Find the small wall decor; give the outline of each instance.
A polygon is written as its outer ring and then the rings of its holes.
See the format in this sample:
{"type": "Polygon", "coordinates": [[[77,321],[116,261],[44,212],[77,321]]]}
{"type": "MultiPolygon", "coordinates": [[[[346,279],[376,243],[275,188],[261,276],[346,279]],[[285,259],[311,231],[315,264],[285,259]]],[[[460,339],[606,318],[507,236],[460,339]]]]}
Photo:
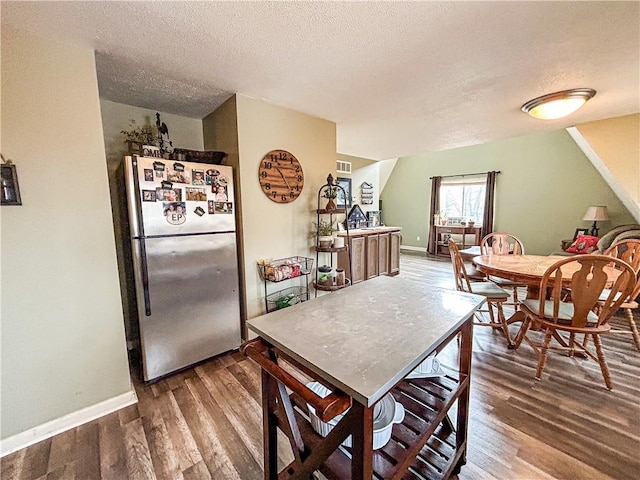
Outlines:
{"type": "Polygon", "coordinates": [[[336,205],[338,209],[350,208],[352,204],[351,200],[352,196],[352,192],[351,188],[352,182],[351,178],[337,177],[335,183],[344,189],[344,193],[339,189],[337,189],[337,198],[336,205]]]}
{"type": "Polygon", "coordinates": [[[363,182],[361,185],[361,203],[364,205],[369,205],[373,204],[373,196],[374,192],[373,185],[367,182],[363,182]]]}
{"type": "Polygon", "coordinates": [[[5,161],[4,156],[0,155],[4,163],[0,166],[1,170],[0,178],[1,188],[1,205],[21,205],[21,199],[16,168],[11,160],[5,161]]]}

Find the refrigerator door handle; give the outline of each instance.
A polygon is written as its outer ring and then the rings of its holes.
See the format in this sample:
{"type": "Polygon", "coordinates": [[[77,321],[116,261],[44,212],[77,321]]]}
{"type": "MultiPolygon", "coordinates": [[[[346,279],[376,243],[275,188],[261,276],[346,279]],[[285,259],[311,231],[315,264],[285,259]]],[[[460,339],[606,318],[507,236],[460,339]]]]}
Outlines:
{"type": "Polygon", "coordinates": [[[141,259],[140,257],[141,272],[145,313],[146,316],[151,316],[151,308],[149,288],[149,281],[148,266],[146,249],[145,240],[143,236],[140,240],[140,247],[141,259]]]}

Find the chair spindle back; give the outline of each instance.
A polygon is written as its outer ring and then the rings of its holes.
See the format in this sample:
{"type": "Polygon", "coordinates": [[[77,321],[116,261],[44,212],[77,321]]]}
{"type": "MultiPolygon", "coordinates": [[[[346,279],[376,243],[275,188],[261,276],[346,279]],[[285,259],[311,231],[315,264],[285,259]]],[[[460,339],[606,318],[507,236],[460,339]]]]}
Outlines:
{"type": "Polygon", "coordinates": [[[574,312],[571,325],[580,328],[586,326],[588,313],[593,311],[599,299],[609,280],[609,273],[617,269],[620,273],[614,282],[606,301],[599,310],[597,326],[607,322],[616,309],[620,306],[632,291],[636,281],[636,274],[630,265],[624,261],[610,256],[600,255],[580,255],[560,260],[553,265],[543,274],[540,285],[541,297],[539,307],[542,316],[551,318],[557,323],[559,314],[562,295],[563,266],[567,270],[570,264],[573,270],[576,263],[580,264],[579,268],[572,274],[570,284],[571,296],[574,312]],[[545,296],[542,292],[546,292],[550,288],[553,305],[553,312],[545,312],[545,296]]]}

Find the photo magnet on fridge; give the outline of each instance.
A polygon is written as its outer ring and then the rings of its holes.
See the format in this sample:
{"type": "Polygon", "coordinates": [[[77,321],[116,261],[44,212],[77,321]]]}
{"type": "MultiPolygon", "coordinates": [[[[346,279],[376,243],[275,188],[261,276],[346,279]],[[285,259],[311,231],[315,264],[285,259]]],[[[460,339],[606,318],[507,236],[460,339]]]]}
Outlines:
{"type": "Polygon", "coordinates": [[[161,162],[157,161],[153,163],[153,169],[157,171],[164,171],[165,169],[165,164],[161,162]]]}
{"type": "Polygon", "coordinates": [[[207,201],[207,196],[206,192],[204,188],[192,188],[186,187],[186,201],[207,201]]]}
{"type": "Polygon", "coordinates": [[[207,185],[213,185],[214,183],[214,179],[220,175],[219,171],[215,169],[207,169],[206,171],[205,180],[207,185]]]}
{"type": "Polygon", "coordinates": [[[174,162],[173,167],[173,169],[177,172],[184,172],[185,168],[184,165],[178,162],[174,162]]]}
{"type": "Polygon", "coordinates": [[[204,209],[199,206],[194,210],[194,212],[195,214],[201,217],[201,215],[202,217],[205,213],[204,209]]]}
{"type": "Polygon", "coordinates": [[[226,185],[225,187],[217,187],[217,192],[215,192],[215,201],[220,202],[227,202],[228,200],[227,189],[226,185]]]}
{"type": "Polygon", "coordinates": [[[183,224],[186,220],[186,207],[185,202],[163,202],[163,208],[164,214],[168,223],[174,225],[178,225],[183,224]]]}
{"type": "Polygon", "coordinates": [[[178,202],[182,201],[182,191],[178,188],[174,189],[170,189],[156,188],[156,197],[157,201],[174,202],[178,202]]]}
{"type": "Polygon", "coordinates": [[[150,182],[154,181],[154,177],[153,170],[151,169],[144,169],[144,180],[150,182]]]}
{"type": "Polygon", "coordinates": [[[144,202],[155,202],[157,197],[156,196],[156,191],[152,190],[142,190],[142,198],[144,202]]]}
{"type": "Polygon", "coordinates": [[[211,214],[215,214],[215,202],[212,200],[210,200],[206,203],[208,203],[208,213],[211,214]]]}
{"type": "Polygon", "coordinates": [[[193,169],[192,172],[192,185],[203,185],[207,184],[205,182],[204,171],[202,170],[193,169]]]}

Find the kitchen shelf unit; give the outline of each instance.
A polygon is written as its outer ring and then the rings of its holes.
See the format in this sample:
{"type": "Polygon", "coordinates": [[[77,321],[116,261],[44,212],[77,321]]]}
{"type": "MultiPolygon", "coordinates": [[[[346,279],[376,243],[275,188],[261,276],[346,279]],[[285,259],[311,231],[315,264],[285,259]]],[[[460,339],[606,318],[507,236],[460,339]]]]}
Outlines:
{"type": "Polygon", "coordinates": [[[313,267],[313,258],[298,256],[294,256],[270,261],[269,263],[258,262],[258,269],[264,284],[265,306],[266,313],[290,306],[310,299],[308,275],[310,275],[313,267]],[[280,283],[296,278],[302,278],[304,282],[302,285],[290,286],[268,294],[268,283],[280,283]]]}
{"type": "Polygon", "coordinates": [[[317,217],[316,224],[316,243],[315,247],[316,257],[316,268],[315,281],[313,282],[316,298],[318,291],[336,291],[351,285],[350,279],[345,277],[344,285],[324,285],[319,282],[319,275],[318,268],[320,265],[320,254],[328,254],[329,260],[329,266],[333,269],[337,264],[337,256],[334,262],[334,254],[347,251],[349,265],[351,265],[351,252],[347,244],[341,247],[332,247],[320,246],[319,224],[323,216],[329,216],[329,222],[332,226],[335,222],[334,218],[344,214],[345,220],[345,230],[348,237],[348,223],[346,220],[348,213],[346,202],[344,208],[321,208],[321,202],[327,192],[333,191],[342,194],[342,198],[346,199],[347,193],[345,189],[329,174],[327,177],[327,182],[319,188],[318,192],[316,213],[317,217]]]}
{"type": "MultiPolygon", "coordinates": [[[[466,447],[466,440],[458,446],[459,437],[447,413],[458,398],[469,387],[468,376],[447,375],[443,377],[416,379],[406,379],[397,385],[391,392],[397,402],[402,404],[406,412],[403,422],[393,426],[391,439],[384,447],[373,451],[373,464],[374,478],[389,479],[393,478],[412,479],[445,479],[454,473],[458,473],[463,461],[462,457],[466,447]]],[[[289,397],[296,408],[295,414],[298,426],[305,446],[309,448],[310,455],[319,447],[323,439],[311,426],[307,404],[300,396],[293,394],[289,397]]],[[[341,446],[329,456],[319,470],[329,480],[338,480],[351,478],[351,448],[341,446]]]]}

